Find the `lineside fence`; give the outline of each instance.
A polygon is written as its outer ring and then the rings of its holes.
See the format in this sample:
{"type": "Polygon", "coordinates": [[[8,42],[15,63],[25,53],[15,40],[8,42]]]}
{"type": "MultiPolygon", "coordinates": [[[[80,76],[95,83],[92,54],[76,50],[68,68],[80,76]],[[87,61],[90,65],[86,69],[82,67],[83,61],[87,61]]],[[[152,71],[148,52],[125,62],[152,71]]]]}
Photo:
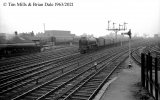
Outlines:
{"type": "Polygon", "coordinates": [[[153,58],[150,54],[151,53],[146,54],[142,53],[141,56],[141,78],[142,86],[153,96],[155,100],[159,100],[160,97],[158,96],[160,92],[160,88],[158,82],[158,68],[157,63],[158,65],[158,60],[157,58],[153,58]]]}

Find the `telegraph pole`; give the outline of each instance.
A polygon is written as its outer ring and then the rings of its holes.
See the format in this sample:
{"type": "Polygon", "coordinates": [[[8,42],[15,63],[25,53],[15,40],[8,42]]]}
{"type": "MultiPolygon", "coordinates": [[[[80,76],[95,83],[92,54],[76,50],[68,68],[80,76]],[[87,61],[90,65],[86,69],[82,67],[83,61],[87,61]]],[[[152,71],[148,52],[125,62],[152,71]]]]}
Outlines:
{"type": "Polygon", "coordinates": [[[124,29],[128,29],[126,27],[126,24],[129,24],[125,22],[124,23],[124,29]]]}
{"type": "MultiPolygon", "coordinates": [[[[121,26],[124,26],[119,24],[119,31],[121,28],[121,26]]],[[[121,47],[122,45],[122,40],[123,36],[122,34],[121,41],[121,47]]]]}
{"type": "Polygon", "coordinates": [[[44,34],[45,32],[45,23],[43,23],[44,29],[44,34]]]}
{"type": "Polygon", "coordinates": [[[108,21],[108,29],[110,29],[109,25],[110,23],[110,21],[108,21]]]}

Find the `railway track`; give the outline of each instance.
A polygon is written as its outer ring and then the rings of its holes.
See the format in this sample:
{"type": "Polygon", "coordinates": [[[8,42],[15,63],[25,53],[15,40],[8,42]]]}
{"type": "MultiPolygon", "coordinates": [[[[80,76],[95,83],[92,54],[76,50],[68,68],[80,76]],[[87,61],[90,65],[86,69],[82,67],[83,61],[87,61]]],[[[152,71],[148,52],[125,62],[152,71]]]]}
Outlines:
{"type": "MultiPolygon", "coordinates": [[[[31,71],[31,73],[27,73],[23,75],[25,76],[19,75],[21,77],[16,78],[16,76],[14,80],[5,80],[3,85],[2,85],[0,94],[1,94],[0,98],[3,100],[5,97],[5,100],[9,100],[14,99],[12,100],[27,99],[25,100],[32,99],[30,100],[37,99],[46,99],[50,98],[54,99],[67,98],[65,99],[72,97],[72,96],[67,97],[66,94],[70,94],[73,90],[70,89],[75,89],[83,83],[87,79],[88,79],[102,68],[103,68],[103,63],[105,62],[109,63],[105,65],[112,66],[112,65],[116,66],[112,63],[118,59],[118,54],[122,54],[118,51],[123,48],[118,47],[116,48],[105,50],[100,51],[102,52],[95,52],[90,54],[84,55],[81,57],[77,55],[69,58],[56,60],[55,62],[51,60],[51,64],[48,63],[37,66],[37,68],[43,66],[42,68],[36,71],[31,70],[33,69],[27,69],[31,71]],[[94,62],[95,62],[99,63],[97,67],[93,66],[94,62]],[[44,90],[43,94],[41,94],[41,89],[44,90]],[[50,88],[50,86],[53,82],[53,87],[52,84],[50,88]],[[31,95],[33,94],[37,96],[35,96],[31,95]],[[46,86],[46,89],[42,89],[45,88],[46,86]],[[58,83],[56,84],[54,84],[54,83],[58,83]],[[117,54],[115,53],[118,52],[117,54]],[[111,59],[113,60],[108,60],[111,59]],[[57,95],[52,95],[55,94],[57,95]]],[[[122,51],[126,51],[128,47],[124,47],[122,51]]],[[[120,64],[120,61],[116,62],[118,63],[119,62],[120,64]]],[[[7,77],[10,78],[10,77],[11,76],[7,77]]],[[[26,71],[22,72],[23,73],[26,71]]]]}
{"type": "MultiPolygon", "coordinates": [[[[9,66],[5,66],[6,70],[5,68],[3,71],[1,71],[0,75],[2,76],[8,73],[9,74],[10,73],[14,74],[15,71],[17,73],[19,71],[23,71],[27,69],[32,68],[36,66],[42,65],[53,61],[56,61],[62,58],[69,57],[70,56],[72,52],[68,52],[70,51],[66,52],[65,52],[61,54],[61,53],[56,55],[55,57],[55,55],[51,56],[53,57],[47,60],[44,58],[43,58],[40,63],[40,61],[38,62],[32,61],[32,63],[35,62],[34,64],[31,64],[26,66],[21,64],[22,63],[18,64],[16,64],[15,63],[14,68],[10,69],[12,68],[6,68],[7,67],[9,66]]],[[[73,53],[73,55],[76,55],[80,53],[78,53],[73,53]]],[[[28,62],[27,60],[26,64],[28,62]]],[[[12,64],[11,67],[13,67],[12,64]]]]}
{"type": "MultiPolygon", "coordinates": [[[[141,53],[145,53],[146,54],[150,53],[150,54],[153,58],[158,57],[158,59],[160,59],[159,56],[160,55],[158,50],[154,48],[156,47],[152,46],[154,47],[150,46],[148,47],[140,47],[135,50],[131,53],[131,56],[135,62],[139,65],[141,65],[141,53]],[[143,49],[143,51],[141,50],[139,49],[143,49]],[[143,52],[138,52],[141,51],[143,52]]],[[[160,64],[158,61],[158,66],[160,69],[160,64]]],[[[154,63],[153,62],[153,64],[154,64],[154,63]]]]}
{"type": "MultiPolygon", "coordinates": [[[[44,78],[42,77],[45,76],[47,71],[51,70],[49,69],[53,69],[55,68],[51,66],[53,63],[57,63],[59,64],[54,65],[58,67],[58,65],[62,64],[65,59],[73,58],[72,57],[72,56],[77,57],[75,56],[80,54],[78,53],[70,55],[70,54],[69,52],[68,56],[59,57],[59,59],[57,55],[57,59],[55,56],[56,59],[52,59],[47,61],[42,61],[44,62],[34,64],[29,66],[18,67],[18,68],[6,71],[0,73],[1,74],[0,81],[1,85],[0,83],[0,94],[2,94],[8,91],[9,89],[9,91],[15,89],[17,87],[23,86],[25,84],[29,83],[28,82],[28,81],[26,82],[30,77],[32,81],[33,80],[44,78]],[[40,75],[40,76],[41,77],[36,77],[36,75],[40,75]],[[46,66],[50,66],[51,67],[46,68],[46,66]],[[43,75],[40,74],[45,74],[43,75]],[[23,83],[23,85],[22,84],[20,83],[23,83]],[[16,83],[16,87],[15,85],[16,83]],[[35,77],[32,77],[33,76],[35,77]]],[[[64,53],[63,55],[65,55],[64,53]]]]}
{"type": "MultiPolygon", "coordinates": [[[[89,79],[86,77],[89,77],[96,72],[98,71],[96,70],[95,69],[95,68],[92,63],[96,61],[97,61],[98,65],[102,63],[107,59],[111,59],[112,58],[112,62],[113,61],[115,60],[115,58],[113,59],[112,56],[113,58],[113,54],[114,56],[118,54],[120,52],[116,53],[110,52],[110,55],[107,55],[99,58],[95,60],[93,60],[87,64],[83,65],[82,66],[69,71],[70,72],[67,72],[53,79],[46,82],[39,86],[34,88],[31,90],[26,92],[21,95],[18,95],[20,96],[14,98],[13,100],[24,99],[28,100],[32,99],[30,100],[37,99],[42,99],[42,100],[47,96],[53,93],[53,94],[58,93],[59,95],[60,91],[66,91],[66,87],[67,89],[67,90],[73,86],[77,86],[77,84],[83,82],[85,78],[86,79],[89,79]],[[74,84],[76,85],[73,85],[74,84]]],[[[111,60],[109,60],[108,63],[111,62],[111,60]]],[[[99,69],[103,66],[99,67],[97,68],[99,69]]]]}
{"type": "Polygon", "coordinates": [[[140,65],[141,61],[141,53],[146,53],[146,54],[150,52],[150,48],[152,44],[152,47],[154,43],[153,43],[149,41],[144,41],[146,42],[139,45],[142,45],[134,50],[132,50],[131,55],[132,59],[136,61],[136,63],[140,65]]]}
{"type": "Polygon", "coordinates": [[[82,99],[86,100],[90,100],[94,99],[94,98],[99,91],[105,83],[109,81],[110,79],[111,81],[111,78],[112,74],[116,71],[121,63],[126,59],[127,55],[123,55],[125,54],[127,54],[123,52],[123,53],[117,55],[110,59],[106,62],[101,65],[100,66],[99,70],[91,76],[88,78],[82,83],[80,83],[80,85],[73,90],[70,90],[69,92],[69,96],[68,94],[67,96],[68,92],[63,94],[63,95],[57,97],[56,99],[61,100],[82,100],[82,99]]]}
{"type": "MultiPolygon", "coordinates": [[[[78,56],[78,54],[74,54],[74,55],[66,57],[55,59],[45,64],[39,65],[37,65],[32,68],[21,71],[18,72],[13,74],[8,75],[0,79],[2,80],[0,82],[1,82],[0,87],[1,91],[0,93],[3,93],[8,91],[11,90],[15,89],[14,83],[15,85],[16,83],[16,87],[19,87],[30,82],[30,83],[41,79],[50,74],[52,74],[51,71],[52,70],[58,70],[58,67],[64,64],[68,64],[67,63],[68,60],[68,63],[76,57],[78,56]],[[62,62],[66,59],[69,59],[67,60],[66,61],[66,62],[62,62]],[[22,82],[23,84],[20,83],[22,82]],[[57,64],[54,64],[55,63],[57,64]],[[6,91],[3,91],[4,90],[6,91]]],[[[60,68],[59,69],[60,71],[60,68]]]]}
{"type": "MultiPolygon", "coordinates": [[[[49,63],[46,65],[41,65],[43,66],[41,67],[45,67],[45,69],[35,72],[32,71],[34,70],[30,70],[32,73],[31,72],[29,76],[28,74],[30,73],[28,72],[23,71],[22,73],[13,75],[12,77],[4,78],[5,79],[0,81],[4,81],[4,84],[1,84],[1,91],[0,93],[3,94],[8,93],[10,91],[15,90],[15,89],[25,85],[31,83],[31,82],[35,84],[36,81],[48,76],[49,75],[51,75],[57,71],[61,72],[61,70],[63,70],[67,68],[67,64],[65,67],[56,69],[56,68],[57,67],[61,66],[60,65],[60,64],[53,65],[56,67],[50,66],[50,67],[47,68],[47,65],[52,65],[49,63]],[[18,78],[17,77],[17,76],[22,76],[18,78]],[[12,78],[14,77],[17,79],[13,79],[12,78]],[[21,75],[25,74],[25,76],[23,76],[21,75]],[[9,81],[7,82],[6,82],[7,80],[9,81]],[[30,80],[28,81],[25,80],[30,80]],[[22,84],[21,82],[22,80],[22,84]],[[54,71],[51,71],[52,70],[54,71]],[[11,79],[11,80],[8,79],[11,79]],[[14,85],[15,84],[17,85],[14,85]],[[7,88],[8,87],[10,88],[7,88]]],[[[87,59],[78,58],[77,60],[79,61],[75,61],[76,59],[74,58],[78,57],[76,55],[72,55],[75,57],[69,60],[75,63],[72,64],[74,65],[78,64],[76,63],[79,62],[80,64],[80,59],[82,59],[81,63],[82,62],[88,61],[88,58],[92,60],[93,59],[91,54],[90,57],[85,58],[87,59]],[[73,61],[73,59],[75,60],[73,61]]],[[[64,63],[64,61],[65,59],[64,60],[60,59],[59,58],[60,62],[61,63],[66,64],[68,63],[64,63]]],[[[41,66],[40,66],[40,65],[36,67],[40,68],[41,66]]],[[[53,63],[53,59],[51,62],[53,63]]],[[[66,58],[66,59],[70,59],[69,58],[66,58]]],[[[70,63],[68,66],[71,65],[70,63]]],[[[67,62],[66,60],[65,62],[67,62]]],[[[56,61],[55,63],[57,63],[56,61]]]]}
{"type": "Polygon", "coordinates": [[[26,56],[22,56],[17,58],[0,61],[1,63],[0,72],[1,72],[12,69],[13,71],[13,69],[21,66],[25,66],[36,63],[46,61],[50,59],[56,58],[61,56],[73,54],[71,53],[77,53],[77,52],[74,48],[73,51],[70,47],[69,49],[63,49],[59,51],[55,51],[49,52],[39,53],[26,56]]]}
{"type": "Polygon", "coordinates": [[[140,48],[137,48],[131,52],[131,56],[134,61],[139,65],[141,65],[141,52],[144,52],[143,51],[143,47],[138,47],[140,48]],[[140,49],[141,51],[140,53],[139,51],[140,49]]]}
{"type": "MultiPolygon", "coordinates": [[[[52,59],[47,61],[44,61],[40,63],[36,63],[28,66],[22,66],[24,67],[20,66],[22,67],[17,67],[10,70],[5,71],[1,71],[0,76],[1,74],[0,80],[1,85],[0,83],[0,87],[2,84],[2,83],[7,81],[11,79],[18,78],[20,76],[22,76],[28,73],[30,73],[38,71],[44,68],[46,67],[44,66],[48,66],[54,63],[56,63],[60,60],[67,59],[67,57],[70,58],[68,57],[74,56],[79,54],[77,53],[78,54],[74,54],[70,56],[71,55],[62,57],[57,58],[59,57],[56,58],[55,56],[56,59],[52,59]]],[[[68,54],[67,52],[66,56],[68,54]]],[[[62,56],[61,53],[60,56],[62,56]]],[[[63,55],[65,55],[64,53],[63,55]]]]}
{"type": "Polygon", "coordinates": [[[151,49],[151,53],[153,57],[158,57],[160,60],[160,51],[159,47],[155,46],[154,45],[151,49]]]}
{"type": "MultiPolygon", "coordinates": [[[[47,70],[55,68],[53,67],[54,66],[52,65],[57,66],[65,63],[62,61],[68,58],[70,58],[72,57],[72,60],[73,59],[78,56],[78,54],[74,54],[70,56],[60,57],[61,58],[51,60],[44,63],[36,64],[33,66],[29,66],[29,67],[18,70],[13,71],[8,73],[9,74],[4,73],[3,77],[0,78],[1,85],[0,85],[2,89],[3,84],[1,83],[5,82],[6,85],[8,80],[9,82],[12,81],[12,83],[14,79],[19,80],[19,77],[25,76],[25,75],[33,73],[37,74],[43,72],[47,71],[47,70]],[[74,56],[73,58],[72,56],[73,56],[74,56]],[[55,64],[56,63],[58,64],[55,64]],[[47,67],[48,66],[50,67],[47,67]]],[[[68,59],[68,61],[71,60],[71,59],[68,59]]]]}
{"type": "Polygon", "coordinates": [[[25,59],[25,57],[28,58],[28,57],[31,58],[28,56],[33,56],[31,55],[36,56],[37,54],[41,54],[44,55],[50,52],[51,54],[51,52],[55,52],[63,50],[72,49],[77,49],[77,47],[76,47],[70,46],[72,47],[65,47],[59,48],[52,50],[39,53],[30,54],[21,56],[11,57],[3,59],[0,59],[0,65],[6,62],[6,63],[11,62],[17,61],[16,62],[20,60],[25,59]]]}
{"type": "MultiPolygon", "coordinates": [[[[45,81],[43,80],[50,75],[51,76],[54,74],[52,73],[62,72],[64,69],[64,72],[68,70],[68,69],[67,65],[66,67],[60,68],[58,70],[58,67],[55,71],[55,68],[53,71],[53,67],[49,67],[52,68],[52,72],[51,69],[48,68],[47,70],[47,68],[38,72],[34,73],[35,74],[26,75],[26,77],[21,77],[17,79],[7,82],[9,83],[8,85],[6,81],[2,86],[1,89],[3,89],[4,88],[4,91],[1,91],[1,95],[9,97],[8,94],[10,95],[11,94],[14,92],[18,91],[16,90],[21,91],[19,90],[24,89],[22,87],[28,88],[29,85],[31,88],[31,85],[37,86],[42,83],[44,82],[38,82],[38,85],[34,85],[36,82],[36,80],[41,81],[41,80],[45,81]],[[10,87],[9,88],[5,88],[6,87],[10,87]],[[15,84],[17,85],[12,85],[15,84]],[[43,74],[40,74],[41,73],[43,74]],[[37,76],[34,76],[35,75],[37,76]]],[[[85,60],[87,63],[87,61],[95,59],[95,58],[92,57],[92,54],[89,54],[91,55],[85,58],[87,59],[84,59],[80,62],[80,60],[76,61],[75,60],[73,61],[74,63],[73,62],[74,67],[77,66],[78,63],[76,62],[82,63],[83,62],[84,64],[85,60]]],[[[68,64],[68,66],[71,65],[73,64],[68,64]]],[[[98,53],[97,56],[95,57],[98,57],[98,53]]],[[[64,61],[63,59],[62,63],[64,61]]],[[[83,58],[78,58],[81,59],[83,58]]],[[[57,67],[59,66],[58,64],[57,67]]]]}

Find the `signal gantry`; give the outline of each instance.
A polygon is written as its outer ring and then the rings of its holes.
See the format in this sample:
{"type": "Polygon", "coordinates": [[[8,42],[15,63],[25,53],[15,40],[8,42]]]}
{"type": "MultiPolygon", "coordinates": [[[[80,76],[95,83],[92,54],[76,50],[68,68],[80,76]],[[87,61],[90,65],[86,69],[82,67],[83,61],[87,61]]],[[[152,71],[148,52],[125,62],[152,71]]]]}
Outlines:
{"type": "MultiPolygon", "coordinates": [[[[119,31],[123,31],[127,30],[126,24],[129,24],[125,22],[124,21],[123,25],[119,24],[119,28],[115,28],[115,24],[117,24],[113,22],[113,26],[114,27],[110,28],[110,23],[111,21],[109,19],[108,24],[108,29],[106,30],[110,31],[114,31],[115,35],[115,42],[117,42],[117,34],[119,31]]],[[[122,46],[122,43],[121,44],[122,46]]]]}

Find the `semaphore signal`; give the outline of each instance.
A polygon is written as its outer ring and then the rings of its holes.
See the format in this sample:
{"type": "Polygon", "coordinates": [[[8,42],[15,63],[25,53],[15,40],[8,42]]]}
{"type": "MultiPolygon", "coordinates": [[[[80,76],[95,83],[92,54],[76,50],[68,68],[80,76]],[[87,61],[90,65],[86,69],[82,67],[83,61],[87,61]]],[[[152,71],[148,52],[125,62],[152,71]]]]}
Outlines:
{"type": "MultiPolygon", "coordinates": [[[[113,28],[110,28],[110,21],[108,21],[108,29],[106,30],[110,31],[114,31],[116,35],[115,39],[116,37],[116,43],[117,41],[117,32],[119,31],[123,31],[127,30],[126,25],[127,24],[129,23],[124,22],[123,25],[120,25],[119,23],[119,28],[115,28],[115,24],[117,24],[113,22],[113,28]],[[122,27],[122,28],[121,29],[121,27],[122,27]]],[[[131,56],[130,58],[131,51],[131,47],[130,43],[132,32],[131,34],[131,29],[128,29],[130,30],[126,33],[121,33],[121,35],[128,35],[129,37],[129,44],[128,42],[129,46],[129,67],[133,66],[131,64],[131,56]]],[[[122,40],[121,42],[121,47],[122,45],[122,40]]]]}
{"type": "Polygon", "coordinates": [[[119,23],[119,28],[115,28],[115,24],[117,24],[113,22],[113,28],[110,28],[110,23],[111,21],[109,19],[108,24],[108,29],[106,30],[110,31],[114,31],[116,35],[115,38],[116,41],[114,42],[117,42],[117,34],[119,31],[123,31],[127,30],[126,25],[127,24],[129,23],[124,22],[123,25],[120,25],[119,23]],[[123,28],[123,26],[124,26],[124,27],[123,28]],[[122,28],[121,29],[121,27],[122,27],[122,28]]]}
{"type": "Polygon", "coordinates": [[[132,36],[131,29],[128,29],[130,30],[126,33],[121,33],[121,35],[128,35],[131,40],[131,34],[132,36]]]}
{"type": "Polygon", "coordinates": [[[130,30],[126,33],[120,33],[123,35],[128,35],[129,37],[129,66],[128,64],[129,68],[132,66],[131,63],[131,56],[130,58],[131,52],[131,43],[130,45],[131,38],[132,32],[131,34],[131,29],[128,29],[130,30]]]}

